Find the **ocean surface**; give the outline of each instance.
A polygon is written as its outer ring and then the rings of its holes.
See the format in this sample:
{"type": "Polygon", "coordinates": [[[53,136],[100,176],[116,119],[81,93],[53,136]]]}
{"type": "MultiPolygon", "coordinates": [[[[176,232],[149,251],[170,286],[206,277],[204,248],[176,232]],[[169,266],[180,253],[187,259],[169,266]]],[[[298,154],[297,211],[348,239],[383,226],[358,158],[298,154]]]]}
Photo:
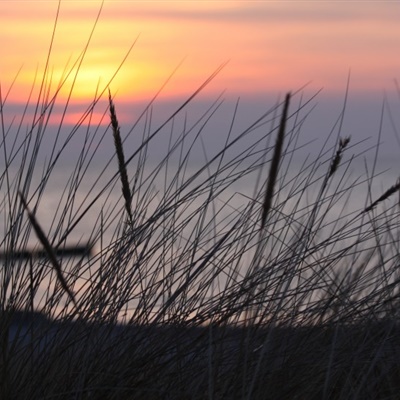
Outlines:
{"type": "MultiPolygon", "coordinates": [[[[155,240],[163,240],[172,230],[178,232],[180,246],[191,246],[197,228],[202,227],[201,240],[214,242],[236,222],[256,199],[251,225],[258,226],[257,216],[261,214],[261,207],[269,169],[268,162],[261,172],[259,167],[252,170],[250,165],[233,166],[215,175],[216,166],[197,173],[202,166],[189,164],[179,172],[173,165],[147,165],[140,170],[128,168],[131,184],[135,191],[132,201],[132,209],[135,220],[135,227],[139,227],[161,210],[172,206],[192,193],[168,218],[160,218],[154,229],[155,240]],[[212,199],[203,215],[204,221],[195,213],[201,211],[211,195],[212,199]],[[242,176],[240,170],[249,172],[242,176]],[[187,184],[185,191],[179,189],[187,184]],[[186,226],[180,225],[190,220],[186,226]]],[[[29,190],[25,191],[30,209],[34,209],[37,220],[52,244],[56,246],[60,241],[67,246],[89,243],[93,244],[93,257],[101,253],[105,256],[111,252],[117,238],[123,234],[127,218],[119,177],[115,167],[109,166],[104,170],[98,167],[77,173],[76,165],[65,166],[53,170],[41,193],[40,190],[43,174],[40,170],[33,175],[29,190]]],[[[319,213],[316,222],[323,213],[324,217],[319,234],[321,239],[332,234],[332,224],[338,219],[345,225],[398,181],[399,170],[395,160],[381,157],[376,167],[375,177],[371,180],[372,166],[362,159],[344,158],[338,170],[328,181],[321,196],[321,187],[330,165],[329,159],[314,164],[312,158],[295,160],[281,166],[271,213],[273,219],[279,214],[287,216],[270,226],[276,232],[288,223],[288,216],[293,217],[293,225],[303,223],[312,216],[309,206],[314,204],[320,195],[319,213]]],[[[3,191],[0,218],[0,230],[2,237],[2,251],[6,250],[4,238],[10,226],[8,195],[3,191]]],[[[31,229],[28,235],[18,239],[18,251],[23,248],[36,249],[41,247],[34,233],[31,229]]],[[[374,211],[381,212],[384,207],[397,207],[399,202],[399,193],[395,194],[378,205],[374,211]]],[[[75,289],[83,288],[101,259],[99,256],[83,276],[83,282],[75,284],[75,289]]],[[[10,208],[17,210],[18,200],[15,189],[15,173],[10,168],[9,172],[14,204],[10,208]]],[[[72,266],[75,260],[69,260],[63,264],[66,270],[72,266]]],[[[25,214],[21,224],[30,225],[25,214]]],[[[39,297],[48,290],[44,283],[39,297]]],[[[155,253],[151,256],[156,259],[162,255],[155,253]]],[[[21,228],[23,232],[27,232],[26,228],[21,228]]]]}
{"type": "MultiPolygon", "coordinates": [[[[28,191],[27,198],[30,208],[36,207],[35,215],[47,234],[60,234],[66,228],[77,221],[80,216],[84,215],[72,230],[68,238],[70,242],[89,240],[93,227],[99,223],[99,217],[110,226],[103,232],[106,236],[114,231],[124,213],[124,201],[117,169],[109,166],[107,170],[97,169],[90,169],[80,176],[74,175],[75,166],[54,168],[39,197],[40,185],[43,174],[41,170],[34,174],[28,191]]],[[[136,190],[132,200],[132,209],[138,206],[143,207],[143,200],[147,203],[146,214],[149,218],[165,199],[173,199],[174,193],[186,194],[193,190],[199,190],[202,194],[196,195],[196,201],[192,203],[191,208],[201,207],[213,188],[213,204],[215,214],[222,207],[225,213],[238,212],[253,199],[257,199],[260,208],[269,170],[268,163],[260,173],[260,168],[256,168],[249,172],[242,172],[251,166],[233,167],[216,175],[215,183],[212,168],[201,171],[201,165],[189,166],[183,171],[177,172],[176,168],[170,166],[159,169],[159,165],[147,166],[141,171],[136,183],[136,190]],[[186,189],[180,192],[180,188],[187,185],[186,189]]],[[[392,186],[396,184],[400,174],[398,160],[381,158],[376,166],[375,177],[371,180],[372,166],[368,165],[368,172],[364,159],[345,160],[333,177],[329,179],[327,187],[322,196],[326,202],[334,194],[335,201],[331,205],[330,213],[333,218],[344,210],[349,214],[353,211],[361,210],[379,197],[392,186]]],[[[323,179],[329,168],[329,163],[313,164],[311,160],[292,161],[290,165],[282,165],[275,188],[276,206],[286,203],[291,204],[298,201],[295,195],[305,189],[299,201],[305,205],[313,204],[321,188],[323,179]]],[[[7,206],[7,193],[3,190],[0,224],[0,232],[4,232],[9,208],[7,206]]],[[[394,195],[379,206],[391,206],[398,201],[398,195],[394,195]]],[[[127,170],[133,187],[136,170],[127,170]]],[[[6,187],[4,175],[2,189],[6,187]]],[[[12,191],[15,197],[15,181],[12,191]]],[[[11,171],[10,178],[16,179],[11,171]]]]}

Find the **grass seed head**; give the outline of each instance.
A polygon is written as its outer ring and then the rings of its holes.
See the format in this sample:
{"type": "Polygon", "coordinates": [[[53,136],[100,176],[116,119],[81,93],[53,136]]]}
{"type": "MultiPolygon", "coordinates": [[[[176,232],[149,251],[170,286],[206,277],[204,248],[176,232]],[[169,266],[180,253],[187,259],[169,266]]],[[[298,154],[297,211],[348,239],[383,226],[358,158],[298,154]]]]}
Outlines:
{"type": "Polygon", "coordinates": [[[128,215],[130,221],[132,222],[133,217],[132,212],[132,196],[130,188],[129,183],[122,142],[120,133],[120,129],[116,113],[114,104],[111,97],[111,93],[109,89],[109,104],[111,124],[113,132],[114,144],[116,151],[118,161],[118,165],[120,177],[122,185],[122,191],[125,202],[125,208],[128,215]]]}

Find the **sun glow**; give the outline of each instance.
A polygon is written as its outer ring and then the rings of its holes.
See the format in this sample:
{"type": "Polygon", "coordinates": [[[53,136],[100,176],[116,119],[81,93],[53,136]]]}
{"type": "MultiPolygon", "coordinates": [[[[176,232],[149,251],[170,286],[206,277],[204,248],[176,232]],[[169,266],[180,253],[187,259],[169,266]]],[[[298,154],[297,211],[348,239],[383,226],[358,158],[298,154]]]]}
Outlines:
{"type": "Polygon", "coordinates": [[[146,4],[141,2],[104,2],[97,24],[95,23],[102,2],[83,2],[61,1],[53,43],[51,40],[57,11],[57,2],[23,2],[0,2],[0,37],[3,53],[0,63],[0,80],[3,97],[13,85],[7,100],[24,104],[34,82],[37,87],[44,83],[44,91],[65,101],[70,98],[75,102],[91,101],[110,86],[122,101],[148,99],[154,96],[180,62],[185,60],[160,96],[175,98],[190,95],[222,62],[231,61],[206,90],[213,95],[226,89],[235,93],[259,94],[274,90],[295,90],[311,80],[316,87],[332,93],[342,92],[348,71],[352,71],[352,90],[365,93],[383,89],[397,77],[400,66],[392,38],[400,36],[400,26],[395,15],[394,4],[377,5],[369,4],[362,8],[350,3],[321,2],[311,7],[304,2],[278,3],[227,2],[209,3],[193,2],[182,4],[166,1],[146,4]],[[19,67],[21,71],[13,84],[19,67]],[[127,54],[133,43],[133,50],[127,54]],[[50,45],[51,53],[47,61],[50,45]]]}

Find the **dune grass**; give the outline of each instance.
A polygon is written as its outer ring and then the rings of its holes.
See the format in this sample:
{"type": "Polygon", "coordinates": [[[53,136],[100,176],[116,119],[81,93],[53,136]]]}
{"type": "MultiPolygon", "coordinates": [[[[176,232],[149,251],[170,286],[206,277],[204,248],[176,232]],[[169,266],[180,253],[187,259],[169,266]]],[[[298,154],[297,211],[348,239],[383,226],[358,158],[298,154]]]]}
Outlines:
{"type": "MultiPolygon", "coordinates": [[[[153,129],[151,104],[144,110],[136,123],[129,127],[120,126],[111,92],[103,115],[109,114],[110,125],[84,125],[108,87],[98,94],[76,125],[62,133],[62,121],[56,137],[48,124],[59,90],[52,96],[47,69],[44,74],[32,119],[24,113],[8,124],[6,95],[0,105],[2,123],[1,152],[4,163],[0,178],[3,229],[0,246],[4,255],[0,271],[0,398],[6,399],[397,399],[400,387],[399,273],[399,202],[391,197],[400,190],[398,182],[376,199],[369,199],[356,210],[346,211],[344,199],[359,185],[371,188],[376,172],[352,179],[349,168],[357,157],[357,146],[338,129],[336,146],[325,147],[311,160],[293,161],[300,148],[301,129],[311,100],[303,101],[300,92],[291,93],[239,133],[235,128],[238,104],[233,113],[223,146],[208,153],[202,136],[221,105],[219,97],[191,126],[184,117],[191,103],[219,71],[220,67],[160,126],[153,129]],[[75,164],[69,170],[55,209],[48,208],[46,198],[51,191],[51,179],[75,138],[80,145],[75,164]],[[90,255],[77,258],[58,257],[83,224],[94,247],[90,255]],[[156,164],[148,163],[149,150],[161,135],[170,135],[168,148],[156,164]],[[115,155],[96,167],[96,180],[90,170],[102,143],[115,147],[115,155]],[[32,245],[44,249],[47,256],[39,259],[16,257],[17,252],[32,245]],[[233,186],[241,182],[254,182],[253,193],[230,194],[233,186]],[[141,144],[132,149],[123,143],[133,134],[140,135],[139,121],[143,121],[141,144]],[[204,148],[204,164],[193,166],[190,157],[204,148]],[[44,209],[51,224],[43,226],[39,216],[44,209]],[[181,115],[185,123],[179,132],[174,124],[181,115]],[[46,141],[54,144],[45,155],[42,150],[46,141]],[[85,189],[85,178],[92,184],[85,189]]],[[[68,98],[62,114],[70,112],[68,98]]]]}

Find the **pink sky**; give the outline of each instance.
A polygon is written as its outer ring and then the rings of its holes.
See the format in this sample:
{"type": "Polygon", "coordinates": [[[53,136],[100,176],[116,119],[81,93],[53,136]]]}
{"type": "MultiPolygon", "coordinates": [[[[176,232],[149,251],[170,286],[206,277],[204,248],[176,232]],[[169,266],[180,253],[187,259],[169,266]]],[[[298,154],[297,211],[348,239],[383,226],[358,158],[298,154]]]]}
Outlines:
{"type": "MultiPolygon", "coordinates": [[[[343,93],[349,68],[352,74],[351,92],[370,94],[393,88],[393,80],[400,76],[400,59],[398,50],[400,42],[399,1],[167,1],[105,1],[93,38],[79,72],[73,95],[74,101],[93,99],[98,82],[104,88],[136,38],[137,42],[111,87],[120,100],[147,99],[154,94],[177,65],[184,59],[183,63],[164,91],[164,97],[188,95],[222,63],[229,60],[228,64],[211,85],[209,91],[215,93],[225,89],[234,94],[282,93],[295,89],[312,80],[311,89],[324,88],[325,93],[343,93]]],[[[25,102],[37,68],[43,70],[59,1],[0,1],[0,38],[2,45],[2,55],[0,63],[0,79],[3,92],[7,91],[18,70],[23,67],[8,100],[25,102]]],[[[85,45],[101,5],[100,1],[77,1],[63,0],[61,4],[55,40],[49,65],[54,86],[61,78],[67,65],[72,66],[85,45]]],[[[72,76],[60,93],[65,96],[72,81],[72,76]]]]}

